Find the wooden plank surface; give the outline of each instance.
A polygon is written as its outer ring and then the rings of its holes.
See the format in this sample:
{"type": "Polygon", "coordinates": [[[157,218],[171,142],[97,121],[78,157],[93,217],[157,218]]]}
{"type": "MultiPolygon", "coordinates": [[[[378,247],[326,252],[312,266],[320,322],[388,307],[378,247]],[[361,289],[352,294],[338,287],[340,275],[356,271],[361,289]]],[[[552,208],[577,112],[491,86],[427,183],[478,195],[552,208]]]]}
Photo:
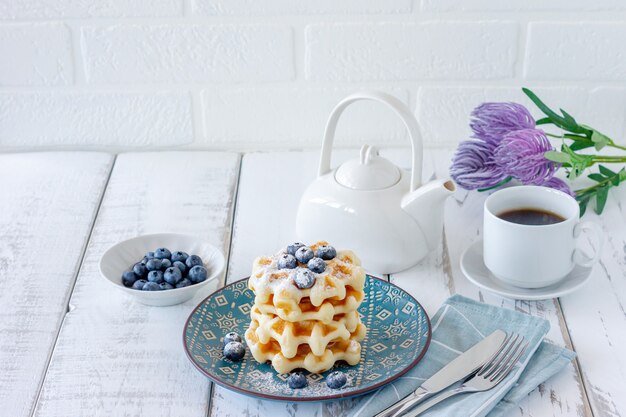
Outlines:
{"type": "Polygon", "coordinates": [[[0,287],[0,415],[15,417],[29,416],[37,396],[62,319],[66,312],[68,299],[101,196],[108,178],[113,160],[113,155],[101,153],[75,153],[0,154],[0,287]]]}
{"type": "MultiPolygon", "coordinates": [[[[350,401],[298,405],[252,399],[212,385],[189,363],[180,346],[181,326],[193,307],[217,286],[210,286],[193,300],[176,307],[158,308],[139,305],[104,284],[96,268],[100,256],[107,247],[122,239],[142,233],[169,231],[200,234],[226,251],[231,247],[228,282],[247,276],[256,255],[273,252],[295,238],[294,222],[300,194],[315,175],[319,153],[311,152],[248,154],[243,158],[235,219],[231,218],[239,168],[239,155],[202,152],[181,152],[125,154],[118,157],[81,265],[81,257],[112,163],[111,155],[90,153],[0,154],[0,231],[0,283],[21,272],[26,276],[55,278],[28,281],[25,285],[0,292],[1,317],[0,341],[0,415],[28,416],[42,387],[33,415],[48,416],[267,416],[341,416],[354,404],[350,401]],[[62,327],[51,360],[50,355],[61,322],[62,327]],[[31,252],[46,254],[46,258],[28,258],[31,252]],[[51,362],[43,383],[42,378],[49,358],[51,362]],[[67,303],[77,273],[76,287],[67,303]]],[[[481,236],[483,194],[459,191],[446,203],[446,228],[442,245],[417,266],[391,277],[391,281],[411,292],[432,315],[449,294],[455,293],[547,318],[552,327],[547,337],[553,343],[576,348],[579,361],[532,392],[514,415],[626,417],[626,361],[623,354],[626,350],[626,213],[620,202],[626,201],[626,190],[615,190],[601,218],[589,213],[585,219],[599,221],[607,234],[607,247],[587,289],[558,300],[538,302],[513,302],[476,289],[462,274],[458,264],[462,251],[481,236]]],[[[445,176],[452,151],[434,150],[425,153],[426,178],[434,170],[437,176],[445,176]]],[[[389,158],[405,167],[409,161],[404,150],[385,152],[389,158]]],[[[357,150],[337,151],[333,165],[357,154],[357,150]]]]}
{"type": "Polygon", "coordinates": [[[229,245],[231,213],[239,166],[239,154],[199,152],[160,152],[118,155],[92,234],[70,303],[70,310],[66,317],[54,351],[35,412],[35,416],[108,416],[192,417],[206,415],[210,389],[209,381],[198,372],[188,360],[181,346],[181,338],[184,321],[198,302],[216,288],[211,284],[193,299],[181,305],[169,307],[150,307],[139,304],[123,293],[113,288],[100,277],[97,265],[100,257],[107,248],[120,240],[144,233],[173,232],[196,234],[226,251],[229,245]]]}
{"type": "MultiPolygon", "coordinates": [[[[539,316],[549,321],[551,328],[545,339],[555,344],[571,348],[565,322],[561,316],[558,301],[552,300],[533,302],[509,300],[481,290],[469,282],[461,272],[459,263],[462,252],[472,243],[481,238],[483,206],[487,194],[459,190],[447,202],[445,210],[445,235],[442,245],[441,259],[434,253],[427,260],[426,265],[431,262],[440,262],[442,267],[436,280],[432,280],[424,271],[423,263],[401,273],[392,275],[391,281],[406,289],[420,300],[425,300],[427,310],[431,315],[449,294],[456,293],[484,302],[539,316]]],[[[548,381],[528,396],[517,411],[516,415],[523,416],[531,415],[536,416],[592,416],[584,390],[574,362],[567,369],[548,381]]],[[[431,156],[437,177],[446,177],[452,154],[452,150],[434,150],[428,153],[431,156]]]]}
{"type": "Polygon", "coordinates": [[[561,303],[573,344],[576,349],[583,376],[595,417],[613,417],[626,416],[626,188],[612,189],[604,211],[600,217],[590,210],[583,219],[600,223],[605,234],[605,244],[600,264],[595,267],[591,280],[583,290],[561,298],[561,303]]]}

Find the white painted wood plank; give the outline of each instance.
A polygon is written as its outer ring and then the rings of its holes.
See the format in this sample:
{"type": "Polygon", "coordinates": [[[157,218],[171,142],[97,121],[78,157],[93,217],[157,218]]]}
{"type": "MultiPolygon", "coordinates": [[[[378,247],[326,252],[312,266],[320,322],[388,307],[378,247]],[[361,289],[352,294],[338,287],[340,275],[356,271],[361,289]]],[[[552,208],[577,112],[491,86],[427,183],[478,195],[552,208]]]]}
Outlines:
{"type": "Polygon", "coordinates": [[[207,415],[210,383],[193,366],[185,356],[181,341],[184,322],[195,305],[216,287],[205,288],[193,299],[181,305],[169,307],[150,307],[139,304],[104,281],[99,275],[97,264],[102,253],[111,245],[122,239],[145,233],[174,232],[197,234],[222,249],[228,249],[232,205],[238,172],[239,156],[235,154],[202,152],[130,153],[118,156],[70,302],[71,310],[65,318],[35,412],[35,416],[108,416],[193,417],[207,415]]]}
{"type": "Polygon", "coordinates": [[[92,225],[94,217],[112,165],[113,155],[101,153],[53,153],[0,154],[0,288],[0,404],[1,415],[16,417],[29,416],[34,405],[61,322],[67,308],[67,302],[92,225]]]}
{"type": "Polygon", "coordinates": [[[591,209],[585,216],[583,220],[595,221],[601,225],[605,234],[605,245],[600,264],[594,268],[591,280],[583,290],[561,298],[561,303],[572,340],[577,352],[583,376],[593,411],[595,417],[611,417],[626,416],[626,249],[626,188],[613,189],[602,216],[598,216],[591,209]]]}
{"type": "MultiPolygon", "coordinates": [[[[299,199],[304,189],[315,177],[319,160],[319,151],[309,152],[289,152],[245,155],[243,159],[235,217],[228,278],[229,282],[249,276],[250,271],[254,258],[260,255],[273,253],[289,242],[295,240],[295,220],[299,199]]],[[[270,416],[274,417],[299,415],[306,416],[342,416],[352,405],[352,401],[339,401],[321,404],[295,404],[258,400],[215,386],[213,392],[213,398],[211,412],[211,416],[270,416]]],[[[382,155],[404,166],[409,165],[409,157],[405,149],[382,150],[382,155]]],[[[358,156],[358,149],[347,149],[335,152],[333,156],[333,165],[358,156]]]]}
{"type": "MultiPolygon", "coordinates": [[[[486,194],[460,190],[446,203],[445,224],[445,237],[442,255],[433,254],[422,264],[391,277],[391,281],[405,288],[420,300],[424,300],[427,311],[432,315],[444,299],[453,292],[488,303],[514,309],[545,318],[550,322],[551,328],[546,339],[558,345],[567,346],[568,337],[566,325],[560,317],[558,301],[554,300],[535,302],[516,302],[482,291],[469,282],[460,271],[459,261],[463,250],[480,237],[482,232],[482,207],[486,194]],[[430,277],[425,269],[432,262],[442,264],[442,270],[430,277]]],[[[530,395],[520,406],[515,415],[591,416],[584,397],[584,389],[573,363],[565,370],[544,384],[530,395]]],[[[431,152],[438,178],[447,176],[452,150],[437,150],[431,152]]]]}

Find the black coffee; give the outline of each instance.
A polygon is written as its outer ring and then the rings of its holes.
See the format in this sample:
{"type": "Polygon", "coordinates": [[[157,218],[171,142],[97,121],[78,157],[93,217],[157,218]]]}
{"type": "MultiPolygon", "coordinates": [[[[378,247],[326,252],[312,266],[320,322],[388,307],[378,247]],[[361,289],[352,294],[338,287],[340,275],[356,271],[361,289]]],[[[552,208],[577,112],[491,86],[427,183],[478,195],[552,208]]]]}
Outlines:
{"type": "Polygon", "coordinates": [[[525,225],[548,225],[563,222],[565,219],[559,215],[549,211],[531,208],[523,208],[521,209],[516,209],[505,211],[497,215],[501,219],[514,223],[525,225]]]}

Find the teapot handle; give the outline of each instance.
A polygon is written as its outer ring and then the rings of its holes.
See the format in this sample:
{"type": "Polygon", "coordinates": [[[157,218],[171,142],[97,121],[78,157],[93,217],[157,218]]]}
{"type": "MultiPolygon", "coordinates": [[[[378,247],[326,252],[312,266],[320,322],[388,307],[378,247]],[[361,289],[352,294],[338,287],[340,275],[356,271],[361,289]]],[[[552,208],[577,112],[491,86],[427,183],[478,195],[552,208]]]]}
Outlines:
{"type": "Polygon", "coordinates": [[[419,187],[421,182],[423,145],[418,123],[415,117],[406,106],[406,105],[395,97],[382,92],[373,91],[371,92],[358,92],[347,97],[337,104],[333,110],[326,125],[325,132],[322,144],[322,150],[318,173],[318,177],[330,173],[330,168],[331,150],[338,121],[344,110],[352,103],[361,100],[373,100],[388,105],[402,120],[408,130],[412,148],[412,166],[410,192],[419,187]]]}

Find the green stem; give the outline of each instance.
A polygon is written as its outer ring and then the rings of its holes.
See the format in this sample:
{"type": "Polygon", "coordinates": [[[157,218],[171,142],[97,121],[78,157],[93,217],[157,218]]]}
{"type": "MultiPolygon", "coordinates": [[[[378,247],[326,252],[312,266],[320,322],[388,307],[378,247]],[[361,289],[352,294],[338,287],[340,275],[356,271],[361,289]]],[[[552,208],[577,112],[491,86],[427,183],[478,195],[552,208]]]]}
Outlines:
{"type": "MultiPolygon", "coordinates": [[[[568,139],[576,141],[590,140],[590,139],[584,136],[575,135],[571,134],[557,135],[549,133],[544,133],[549,137],[561,139],[568,139]]],[[[626,151],[626,146],[621,146],[612,142],[605,145],[609,147],[626,151]]]]}
{"type": "Polygon", "coordinates": [[[581,197],[587,193],[593,191],[598,188],[602,187],[610,183],[611,183],[611,178],[609,178],[591,186],[583,189],[577,190],[575,192],[577,198],[581,197]]]}
{"type": "Polygon", "coordinates": [[[594,162],[618,163],[622,163],[626,162],[626,157],[618,156],[594,156],[593,159],[594,162]]]}
{"type": "Polygon", "coordinates": [[[490,187],[481,189],[478,189],[479,192],[483,192],[486,191],[491,190],[500,186],[512,180],[514,178],[511,176],[509,176],[507,177],[496,184],[490,187]]]}

